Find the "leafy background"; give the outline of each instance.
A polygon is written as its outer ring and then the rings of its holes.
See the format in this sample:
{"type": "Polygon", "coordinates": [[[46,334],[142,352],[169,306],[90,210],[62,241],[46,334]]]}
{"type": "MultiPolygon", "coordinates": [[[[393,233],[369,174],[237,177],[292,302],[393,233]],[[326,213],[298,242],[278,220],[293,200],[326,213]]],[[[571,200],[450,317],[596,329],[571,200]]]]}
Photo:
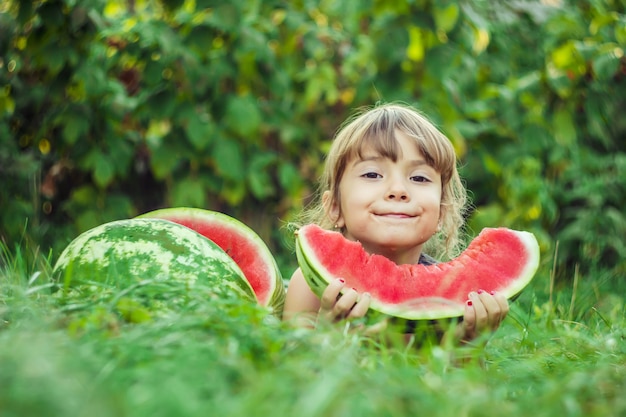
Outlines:
{"type": "Polygon", "coordinates": [[[476,206],[467,222],[470,235],[487,226],[505,226],[533,231],[541,241],[544,262],[562,281],[602,267],[610,278],[623,277],[626,267],[626,180],[625,101],[626,93],[626,7],[623,1],[524,0],[512,2],[418,0],[409,2],[375,0],[352,2],[327,1],[95,0],[9,0],[0,4],[0,235],[7,248],[33,244],[56,255],[77,234],[98,224],[166,206],[196,206],[226,212],[248,223],[269,243],[286,277],[294,267],[290,233],[283,226],[309,201],[325,152],[337,127],[357,107],[383,101],[406,101],[424,111],[453,141],[463,166],[462,173],[476,206]]]}

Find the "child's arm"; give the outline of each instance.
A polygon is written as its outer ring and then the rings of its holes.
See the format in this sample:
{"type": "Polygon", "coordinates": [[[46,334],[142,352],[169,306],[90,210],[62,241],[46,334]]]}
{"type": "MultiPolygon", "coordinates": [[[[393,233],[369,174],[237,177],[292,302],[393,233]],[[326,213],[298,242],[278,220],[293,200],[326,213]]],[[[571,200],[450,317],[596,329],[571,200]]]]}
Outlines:
{"type": "Polygon", "coordinates": [[[303,276],[301,270],[297,269],[294,273],[289,283],[283,313],[283,319],[304,327],[314,327],[318,320],[322,319],[331,322],[337,321],[342,319],[363,317],[369,308],[370,296],[366,293],[359,296],[356,291],[350,290],[339,296],[344,286],[343,280],[336,279],[327,286],[320,300],[311,290],[303,276]]]}

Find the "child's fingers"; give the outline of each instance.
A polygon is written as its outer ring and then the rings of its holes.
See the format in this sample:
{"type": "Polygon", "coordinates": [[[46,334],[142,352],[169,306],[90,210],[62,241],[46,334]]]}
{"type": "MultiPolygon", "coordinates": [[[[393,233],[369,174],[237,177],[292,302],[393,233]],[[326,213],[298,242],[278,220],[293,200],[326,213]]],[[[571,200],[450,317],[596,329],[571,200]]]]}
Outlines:
{"type": "Polygon", "coordinates": [[[499,293],[490,293],[480,290],[468,293],[468,300],[466,304],[463,321],[461,338],[464,340],[470,340],[476,337],[484,330],[496,330],[509,311],[509,307],[507,299],[499,293]]]}
{"type": "Polygon", "coordinates": [[[364,316],[369,308],[371,300],[371,295],[365,291],[358,299],[358,300],[351,309],[348,315],[349,318],[359,318],[364,316]]]}
{"type": "Polygon", "coordinates": [[[503,296],[496,293],[490,293],[480,290],[477,294],[486,313],[484,324],[485,327],[495,331],[508,312],[508,302],[503,296]]]}
{"type": "Polygon", "coordinates": [[[318,318],[322,318],[329,321],[336,321],[347,317],[357,302],[358,298],[358,293],[353,289],[346,291],[341,295],[341,291],[344,289],[345,283],[343,279],[336,279],[331,282],[323,292],[320,302],[320,307],[318,313],[318,318]]]}
{"type": "Polygon", "coordinates": [[[345,318],[349,315],[351,311],[357,302],[358,297],[358,293],[353,289],[344,292],[341,296],[336,302],[332,310],[332,314],[335,320],[345,318]]]}
{"type": "Polygon", "coordinates": [[[505,297],[501,293],[495,292],[493,295],[496,301],[500,307],[502,314],[502,320],[508,313],[510,308],[509,305],[507,298],[505,297]]]}
{"type": "Polygon", "coordinates": [[[484,304],[482,299],[477,292],[471,291],[468,296],[472,304],[475,314],[475,322],[474,327],[477,329],[481,329],[485,328],[488,322],[489,317],[487,308],[484,304]]]}
{"type": "Polygon", "coordinates": [[[475,332],[476,324],[476,311],[471,300],[468,299],[465,305],[465,309],[462,323],[457,327],[457,336],[460,340],[467,341],[472,340],[476,336],[475,332]]]}
{"type": "Polygon", "coordinates": [[[463,319],[463,324],[466,328],[470,329],[474,329],[476,325],[476,311],[471,300],[467,300],[465,307],[465,311],[463,319]]]}
{"type": "Polygon", "coordinates": [[[327,312],[333,309],[335,305],[337,298],[345,284],[344,280],[340,279],[335,279],[330,283],[324,291],[321,298],[320,305],[320,312],[327,312]]]}
{"type": "Polygon", "coordinates": [[[321,299],[318,314],[318,318],[322,318],[329,321],[335,321],[347,318],[356,318],[363,317],[369,308],[371,298],[368,292],[360,296],[355,289],[346,290],[342,295],[341,292],[344,289],[345,283],[342,279],[336,279],[330,283],[323,293],[321,299]]]}

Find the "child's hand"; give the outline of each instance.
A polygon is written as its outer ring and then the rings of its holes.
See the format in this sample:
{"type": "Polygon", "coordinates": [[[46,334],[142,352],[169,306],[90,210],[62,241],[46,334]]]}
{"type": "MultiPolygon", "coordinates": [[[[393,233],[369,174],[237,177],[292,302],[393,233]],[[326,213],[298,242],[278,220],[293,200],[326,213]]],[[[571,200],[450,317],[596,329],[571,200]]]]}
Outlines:
{"type": "Polygon", "coordinates": [[[335,322],[344,319],[350,319],[363,317],[369,308],[371,297],[369,293],[364,293],[359,296],[356,290],[351,289],[340,295],[346,283],[341,279],[336,279],[327,286],[322,295],[320,307],[318,313],[318,320],[325,320],[331,322],[335,322]]]}
{"type": "Polygon", "coordinates": [[[481,333],[495,331],[498,327],[509,311],[509,307],[507,299],[503,296],[497,293],[488,293],[479,289],[478,291],[469,293],[465,309],[464,318],[460,326],[459,338],[463,341],[469,341],[479,336],[481,333]]]}

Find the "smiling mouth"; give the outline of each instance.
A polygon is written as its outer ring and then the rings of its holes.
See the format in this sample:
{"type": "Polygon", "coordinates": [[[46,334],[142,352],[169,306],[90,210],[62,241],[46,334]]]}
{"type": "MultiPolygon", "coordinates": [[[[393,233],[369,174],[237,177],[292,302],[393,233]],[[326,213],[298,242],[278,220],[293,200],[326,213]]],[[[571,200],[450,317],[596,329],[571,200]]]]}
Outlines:
{"type": "Polygon", "coordinates": [[[415,216],[404,213],[380,213],[382,214],[377,214],[377,216],[388,218],[400,219],[411,218],[415,217],[415,216]]]}

